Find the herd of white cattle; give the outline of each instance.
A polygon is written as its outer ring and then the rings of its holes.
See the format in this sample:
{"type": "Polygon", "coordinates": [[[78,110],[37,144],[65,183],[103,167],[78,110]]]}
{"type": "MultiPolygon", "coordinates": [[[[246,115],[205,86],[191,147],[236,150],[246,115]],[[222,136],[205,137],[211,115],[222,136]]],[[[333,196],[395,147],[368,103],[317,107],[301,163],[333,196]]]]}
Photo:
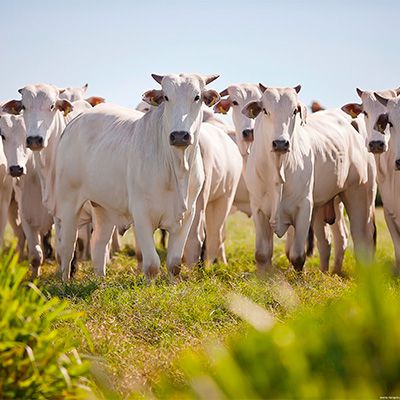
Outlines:
{"type": "Polygon", "coordinates": [[[166,75],[151,75],[160,87],[145,92],[136,110],[107,103],[100,97],[85,98],[87,86],[63,89],[47,84],[28,85],[18,90],[22,99],[0,103],[0,240],[2,244],[7,219],[18,240],[18,251],[23,258],[26,242],[33,276],[39,275],[41,265],[52,252],[50,237],[53,224],[55,228],[56,257],[61,278],[66,282],[74,275],[76,260],[90,257],[96,274],[104,277],[111,254],[118,249],[118,233],[132,226],[139,265],[149,280],[160,273],[160,260],[154,244],[154,231],[159,228],[169,232],[166,266],[171,276],[178,276],[182,262],[190,266],[202,261],[227,263],[224,246],[226,219],[233,210],[240,210],[253,218],[256,233],[255,258],[259,274],[263,275],[271,269],[274,232],[279,238],[286,234],[286,255],[295,269],[301,271],[316,235],[321,270],[328,271],[332,240],[335,250],[333,272],[340,274],[348,238],[344,208],[347,212],[356,258],[360,261],[373,261],[376,241],[375,210],[374,204],[378,186],[383,202],[385,219],[394,244],[396,269],[400,269],[400,89],[372,92],[356,90],[362,102],[346,104],[340,109],[322,110],[317,106],[310,115],[299,99],[300,85],[293,88],[273,88],[258,84],[233,84],[220,93],[206,86],[219,77],[194,74],[166,75]],[[214,114],[227,114],[231,108],[234,128],[214,114]]]}

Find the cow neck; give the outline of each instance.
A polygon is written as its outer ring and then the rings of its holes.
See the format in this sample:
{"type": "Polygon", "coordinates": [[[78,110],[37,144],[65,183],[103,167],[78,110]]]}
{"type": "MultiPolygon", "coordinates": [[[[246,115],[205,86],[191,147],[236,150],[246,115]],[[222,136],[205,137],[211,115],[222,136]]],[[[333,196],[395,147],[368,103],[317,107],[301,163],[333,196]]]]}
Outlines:
{"type": "Polygon", "coordinates": [[[34,158],[37,169],[39,175],[43,199],[43,202],[46,206],[52,189],[52,173],[55,161],[56,148],[60,139],[62,133],[66,125],[64,118],[60,112],[56,113],[52,127],[52,128],[49,132],[48,142],[46,147],[39,152],[34,152],[34,158]]]}

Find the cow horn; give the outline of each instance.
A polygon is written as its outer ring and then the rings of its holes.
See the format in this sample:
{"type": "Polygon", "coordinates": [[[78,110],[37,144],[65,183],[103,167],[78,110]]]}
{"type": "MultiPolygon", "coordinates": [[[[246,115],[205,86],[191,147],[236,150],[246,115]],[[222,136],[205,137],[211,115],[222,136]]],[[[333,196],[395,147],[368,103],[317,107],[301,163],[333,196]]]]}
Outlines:
{"type": "Polygon", "coordinates": [[[218,78],[219,78],[219,75],[208,75],[210,76],[206,76],[204,79],[206,85],[212,82],[218,78]]]}
{"type": "Polygon", "coordinates": [[[152,78],[158,83],[161,84],[162,80],[164,77],[163,75],[151,74],[152,78]]]}
{"type": "Polygon", "coordinates": [[[295,85],[294,90],[297,92],[295,93],[299,93],[301,89],[301,85],[300,84],[296,86],[295,85]]]}
{"type": "Polygon", "coordinates": [[[267,86],[266,88],[262,83],[259,83],[259,87],[262,93],[263,93],[267,90],[267,86]]]}
{"type": "Polygon", "coordinates": [[[363,91],[361,89],[357,88],[356,87],[356,91],[359,97],[361,98],[363,93],[363,91]]]}
{"type": "Polygon", "coordinates": [[[378,94],[379,93],[374,92],[374,94],[376,98],[382,105],[386,107],[388,102],[388,99],[383,97],[378,94]]]}
{"type": "Polygon", "coordinates": [[[227,88],[225,89],[219,93],[221,97],[224,97],[229,95],[228,90],[227,88]]]}

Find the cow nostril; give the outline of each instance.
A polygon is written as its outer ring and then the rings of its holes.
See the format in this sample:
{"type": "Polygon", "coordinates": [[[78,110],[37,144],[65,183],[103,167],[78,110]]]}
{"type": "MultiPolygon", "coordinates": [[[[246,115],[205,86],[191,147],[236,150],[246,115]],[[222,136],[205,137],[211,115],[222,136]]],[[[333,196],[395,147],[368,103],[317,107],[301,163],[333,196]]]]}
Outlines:
{"type": "Polygon", "coordinates": [[[272,141],[274,142],[272,144],[274,149],[276,149],[278,145],[276,141],[272,141]]]}
{"type": "Polygon", "coordinates": [[[170,135],[170,139],[172,142],[175,141],[175,137],[174,133],[171,133],[170,135]]]}
{"type": "Polygon", "coordinates": [[[184,140],[188,142],[190,141],[190,137],[189,133],[186,133],[184,136],[184,140]]]}
{"type": "Polygon", "coordinates": [[[396,170],[400,170],[400,159],[397,159],[395,163],[396,169],[396,170]]]}

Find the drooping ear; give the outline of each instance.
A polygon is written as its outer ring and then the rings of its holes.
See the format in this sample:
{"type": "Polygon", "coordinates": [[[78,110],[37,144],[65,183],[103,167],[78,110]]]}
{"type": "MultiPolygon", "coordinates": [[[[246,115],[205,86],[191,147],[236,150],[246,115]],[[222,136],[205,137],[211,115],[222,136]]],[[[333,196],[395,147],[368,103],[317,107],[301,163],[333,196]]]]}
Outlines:
{"type": "Polygon", "coordinates": [[[155,74],[151,74],[152,78],[158,83],[161,85],[162,80],[164,77],[165,76],[155,74]]]}
{"type": "Polygon", "coordinates": [[[215,114],[216,113],[227,114],[232,104],[231,100],[229,99],[222,99],[214,106],[213,110],[215,114]]]}
{"type": "Polygon", "coordinates": [[[60,99],[56,101],[56,109],[57,109],[62,112],[63,112],[65,118],[73,109],[73,105],[68,100],[62,99],[60,99]]]}
{"type": "Polygon", "coordinates": [[[245,106],[242,110],[242,114],[243,114],[248,117],[253,119],[257,117],[261,111],[262,109],[262,103],[259,101],[254,101],[245,105],[245,106]]]}
{"type": "Polygon", "coordinates": [[[374,129],[383,134],[384,134],[387,127],[387,125],[392,126],[392,125],[389,120],[388,114],[386,113],[382,114],[378,117],[378,118],[375,125],[374,124],[374,129]]]}
{"type": "Polygon", "coordinates": [[[299,103],[297,107],[297,109],[301,119],[301,126],[304,126],[306,124],[307,114],[307,108],[303,103],[299,103]]]}
{"type": "Polygon", "coordinates": [[[218,92],[212,89],[207,90],[203,91],[202,95],[203,101],[208,107],[211,107],[216,104],[220,100],[220,96],[218,92]]]}
{"type": "Polygon", "coordinates": [[[349,115],[353,118],[357,118],[357,117],[362,111],[362,105],[357,103],[350,103],[341,107],[341,110],[348,114],[349,115]]]}
{"type": "Polygon", "coordinates": [[[259,87],[262,93],[264,93],[268,88],[263,85],[264,84],[259,83],[259,87]]]}
{"type": "Polygon", "coordinates": [[[19,115],[20,113],[23,109],[22,101],[20,100],[11,100],[3,105],[2,108],[3,111],[10,114],[19,115]]]}
{"type": "Polygon", "coordinates": [[[379,93],[374,92],[374,94],[376,98],[382,105],[386,107],[388,103],[388,101],[389,99],[383,97],[378,94],[379,93]]]}
{"type": "Polygon", "coordinates": [[[300,84],[296,86],[295,85],[294,90],[297,92],[295,93],[299,93],[301,89],[301,85],[300,84]]]}
{"type": "Polygon", "coordinates": [[[86,101],[93,107],[97,105],[105,102],[105,99],[101,97],[95,96],[93,96],[86,99],[84,100],[86,101]]]}
{"type": "Polygon", "coordinates": [[[356,88],[356,92],[359,97],[362,98],[362,94],[365,92],[361,90],[362,89],[356,88]]]}
{"type": "Polygon", "coordinates": [[[160,105],[164,100],[164,95],[162,90],[158,90],[154,89],[152,90],[146,91],[142,96],[142,100],[151,105],[156,107],[160,105]]]}

